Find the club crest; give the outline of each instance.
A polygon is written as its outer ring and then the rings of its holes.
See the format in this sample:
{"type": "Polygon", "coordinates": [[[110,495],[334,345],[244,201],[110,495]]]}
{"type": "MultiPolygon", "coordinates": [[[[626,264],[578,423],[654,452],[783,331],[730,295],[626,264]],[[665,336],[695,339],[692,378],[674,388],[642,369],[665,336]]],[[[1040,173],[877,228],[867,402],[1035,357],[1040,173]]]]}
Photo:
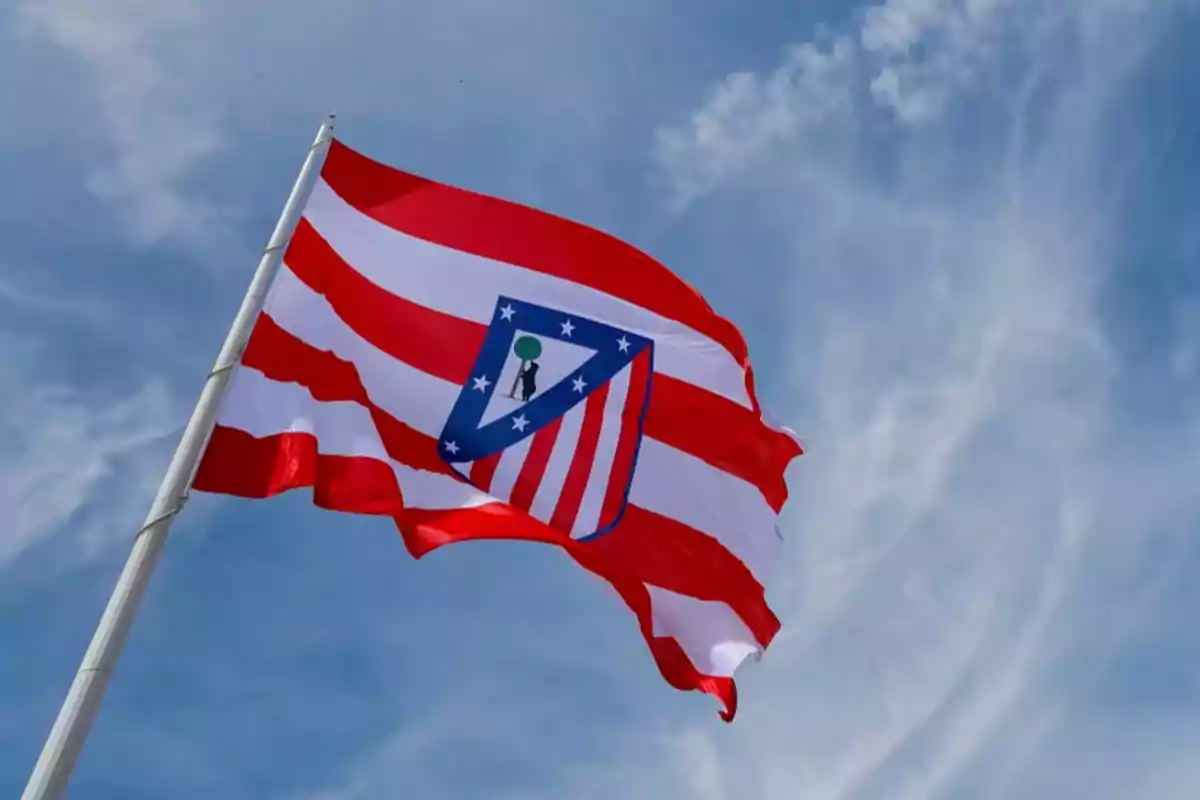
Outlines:
{"type": "Polygon", "coordinates": [[[612,528],[623,513],[634,472],[652,383],[654,345],[650,338],[598,321],[501,295],[467,383],[463,385],[439,438],[439,454],[458,474],[481,489],[579,539],[598,535],[612,528]]]}

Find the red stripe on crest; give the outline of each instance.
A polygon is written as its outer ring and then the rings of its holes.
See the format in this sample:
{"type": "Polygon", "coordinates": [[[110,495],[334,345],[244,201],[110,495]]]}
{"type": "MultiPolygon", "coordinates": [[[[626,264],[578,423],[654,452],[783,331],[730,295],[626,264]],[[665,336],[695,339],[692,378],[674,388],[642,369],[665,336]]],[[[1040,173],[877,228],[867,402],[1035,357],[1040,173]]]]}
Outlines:
{"type": "Polygon", "coordinates": [[[483,492],[490,492],[490,487],[500,459],[500,453],[496,453],[473,462],[469,475],[470,482],[483,492]]]}
{"type": "Polygon", "coordinates": [[[605,405],[608,397],[609,384],[605,383],[590,395],[586,402],[578,443],[566,476],[558,502],[551,518],[551,527],[569,534],[574,526],[591,472],[603,425],[605,405]]]}
{"type": "Polygon", "coordinates": [[[528,512],[543,478],[562,423],[561,417],[544,427],[534,435],[527,454],[511,493],[509,504],[523,512],[528,512]]]}
{"type": "Polygon", "coordinates": [[[651,368],[650,349],[646,349],[632,361],[629,388],[621,418],[621,426],[608,486],[599,520],[599,527],[602,529],[613,522],[624,504],[635,459],[641,431],[641,420],[646,404],[651,368]]]}

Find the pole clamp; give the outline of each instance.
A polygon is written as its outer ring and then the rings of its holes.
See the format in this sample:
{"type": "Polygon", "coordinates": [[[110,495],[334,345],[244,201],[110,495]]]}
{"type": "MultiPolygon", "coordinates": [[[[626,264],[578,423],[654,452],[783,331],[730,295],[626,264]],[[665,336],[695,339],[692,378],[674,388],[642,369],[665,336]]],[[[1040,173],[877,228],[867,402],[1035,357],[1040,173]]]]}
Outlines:
{"type": "Polygon", "coordinates": [[[174,507],[160,515],[146,522],[136,533],[135,540],[151,528],[179,514],[183,509],[188,499],[188,495],[185,491],[180,497],[174,507]]]}
{"type": "Polygon", "coordinates": [[[233,369],[237,366],[237,359],[232,363],[228,364],[212,369],[205,379],[209,380],[233,369]]]}

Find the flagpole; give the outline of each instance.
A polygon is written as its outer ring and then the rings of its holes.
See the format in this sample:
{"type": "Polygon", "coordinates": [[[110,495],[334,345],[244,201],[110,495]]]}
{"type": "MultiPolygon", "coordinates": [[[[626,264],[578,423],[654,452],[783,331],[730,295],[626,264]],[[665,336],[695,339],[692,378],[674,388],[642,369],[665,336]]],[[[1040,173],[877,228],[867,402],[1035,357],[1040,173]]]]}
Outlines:
{"type": "Polygon", "coordinates": [[[214,426],[217,410],[233,369],[239,361],[312,184],[331,142],[335,119],[332,113],[318,131],[247,291],[141,529],[137,532],[133,547],[22,796],[22,800],[58,800],[64,792],[97,710],[174,517],[181,511],[200,460],[214,426]]]}

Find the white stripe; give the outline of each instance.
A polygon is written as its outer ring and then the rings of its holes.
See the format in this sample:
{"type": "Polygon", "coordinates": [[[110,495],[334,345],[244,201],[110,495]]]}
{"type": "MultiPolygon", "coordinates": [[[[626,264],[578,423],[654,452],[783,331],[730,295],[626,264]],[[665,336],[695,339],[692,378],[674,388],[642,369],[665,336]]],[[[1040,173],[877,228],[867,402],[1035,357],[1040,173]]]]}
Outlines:
{"type": "Polygon", "coordinates": [[[324,180],[317,181],[303,215],[346,263],[381,288],[415,303],[462,318],[486,324],[492,320],[496,298],[501,294],[583,315],[642,334],[656,341],[655,370],[729,398],[750,408],[742,365],[721,345],[693,329],[621,299],[577,283],[439,245],[403,233],[371,219],[342,200],[324,180]]]}
{"type": "Polygon", "coordinates": [[[490,494],[506,502],[510,500],[513,488],[527,457],[532,441],[532,436],[528,436],[502,452],[490,486],[490,494]]]}
{"type": "Polygon", "coordinates": [[[647,585],[651,597],[653,632],[656,636],[674,637],[700,674],[716,677],[733,677],[738,667],[744,660],[762,649],[750,631],[731,608],[722,603],[701,600],[647,585]]]}
{"type": "Polygon", "coordinates": [[[562,491],[566,476],[578,446],[586,402],[581,402],[575,406],[564,416],[542,479],[529,513],[536,518],[548,523],[552,517],[562,491]]]}
{"type": "Polygon", "coordinates": [[[240,367],[233,374],[230,387],[218,414],[218,424],[238,429],[258,438],[291,432],[312,434],[317,440],[319,453],[327,455],[372,457],[390,465],[396,474],[406,507],[435,509],[472,507],[495,501],[494,498],[448,476],[416,469],[392,461],[386,454],[368,411],[359,404],[351,402],[317,402],[303,386],[272,381],[256,370],[240,367]]]}
{"type": "Polygon", "coordinates": [[[387,354],[362,338],[339,317],[323,296],[315,292],[291,272],[284,264],[280,269],[272,287],[264,311],[283,329],[315,348],[329,351],[338,357],[354,364],[368,395],[376,405],[420,432],[435,438],[439,436],[459,393],[461,387],[419,370],[387,354]]]}
{"type": "Polygon", "coordinates": [[[318,403],[305,388],[295,384],[272,381],[256,370],[241,367],[232,375],[229,389],[218,413],[218,424],[240,429],[258,438],[284,433],[309,433],[333,449],[318,448],[321,453],[348,456],[364,456],[386,461],[390,460],[367,409],[354,402],[318,403]]]}
{"type": "Polygon", "coordinates": [[[675,520],[712,536],[745,564],[763,585],[777,559],[781,542],[777,529],[778,517],[755,486],[731,474],[716,469],[699,459],[648,438],[643,438],[629,498],[630,503],[675,520]]]}
{"type": "Polygon", "coordinates": [[[629,389],[632,370],[632,363],[616,375],[610,383],[604,409],[603,421],[594,460],[572,532],[573,537],[578,538],[589,535],[597,530],[622,424],[622,414],[629,389]]]}

